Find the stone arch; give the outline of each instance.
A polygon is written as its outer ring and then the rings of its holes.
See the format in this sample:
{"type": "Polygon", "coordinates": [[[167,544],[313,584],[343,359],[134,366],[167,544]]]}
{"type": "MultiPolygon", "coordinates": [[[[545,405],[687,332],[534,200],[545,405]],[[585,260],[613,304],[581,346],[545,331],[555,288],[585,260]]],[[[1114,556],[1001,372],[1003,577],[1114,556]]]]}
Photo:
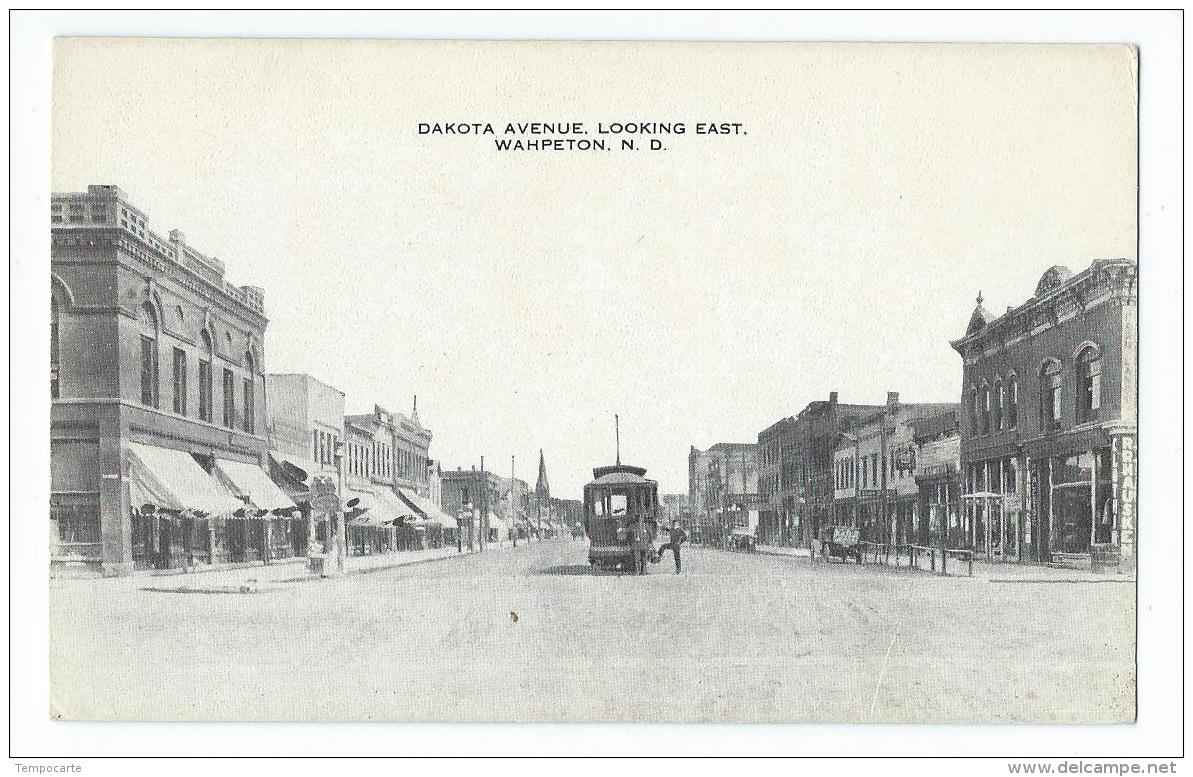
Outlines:
{"type": "Polygon", "coordinates": [[[1094,350],[1095,354],[1100,358],[1103,353],[1101,346],[1090,340],[1085,340],[1073,350],[1072,357],[1073,361],[1077,362],[1083,353],[1090,349],[1094,350]]]}
{"type": "Polygon", "coordinates": [[[64,305],[59,309],[59,313],[65,312],[63,307],[67,309],[74,308],[76,304],[75,298],[73,292],[70,287],[60,276],[55,273],[51,272],[51,294],[55,297],[59,299],[59,303],[64,305]]]}

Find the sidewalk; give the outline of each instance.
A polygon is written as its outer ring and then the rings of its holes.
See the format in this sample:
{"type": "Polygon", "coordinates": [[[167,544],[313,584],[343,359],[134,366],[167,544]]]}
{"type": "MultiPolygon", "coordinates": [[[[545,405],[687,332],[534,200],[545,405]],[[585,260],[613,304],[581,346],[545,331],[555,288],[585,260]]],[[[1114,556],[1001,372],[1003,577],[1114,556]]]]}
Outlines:
{"type": "MultiPolygon", "coordinates": [[[[212,569],[200,568],[193,572],[182,572],[170,574],[143,574],[114,578],[58,578],[61,584],[107,585],[156,592],[191,593],[253,593],[280,585],[316,579],[309,570],[305,556],[276,561],[269,564],[258,564],[212,569]]],[[[349,556],[346,560],[346,575],[362,574],[412,564],[466,556],[479,551],[465,548],[460,552],[453,546],[415,551],[404,551],[366,556],[349,556]]],[[[486,546],[487,551],[504,547],[510,543],[491,543],[486,546]]]]}
{"type": "MultiPolygon", "coordinates": [[[[1099,572],[1083,569],[1054,567],[1036,563],[992,562],[980,557],[974,557],[972,578],[994,583],[1036,583],[1135,582],[1135,576],[1125,571],[1121,574],[1115,569],[1099,572]]],[[[876,564],[869,560],[864,566],[894,571],[919,571],[932,574],[931,563],[927,554],[921,554],[913,570],[908,555],[898,556],[898,565],[893,555],[890,564],[876,564]]],[[[756,552],[772,555],[806,559],[810,558],[810,550],[805,547],[790,547],[759,545],[756,552]]],[[[969,577],[969,563],[951,555],[947,563],[948,577],[969,577]]],[[[935,564],[941,564],[938,556],[935,564]]]]}
{"type": "MultiPolygon", "coordinates": [[[[1027,563],[990,561],[979,555],[973,557],[972,570],[972,579],[995,583],[1056,583],[1135,582],[1134,575],[1113,570],[1095,572],[1088,569],[1057,567],[1036,563],[1027,563]]],[[[914,569],[908,555],[892,556],[890,563],[875,564],[871,559],[865,566],[878,566],[885,569],[926,572],[933,575],[931,556],[926,553],[919,553],[914,569]]],[[[950,555],[946,566],[948,577],[970,577],[969,561],[950,555]]],[[[938,570],[941,562],[938,554],[935,560],[938,570]]]]}
{"type": "Polygon", "coordinates": [[[806,547],[792,547],[764,545],[758,544],[756,552],[783,556],[798,557],[806,559],[810,558],[810,550],[806,547]]]}

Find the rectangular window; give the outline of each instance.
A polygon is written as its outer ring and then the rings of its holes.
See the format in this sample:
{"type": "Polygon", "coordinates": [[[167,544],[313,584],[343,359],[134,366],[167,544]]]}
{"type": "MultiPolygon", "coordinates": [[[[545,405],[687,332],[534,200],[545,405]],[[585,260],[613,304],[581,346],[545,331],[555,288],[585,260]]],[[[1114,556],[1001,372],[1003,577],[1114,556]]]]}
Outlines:
{"type": "Polygon", "coordinates": [[[157,344],[155,339],[147,336],[141,336],[141,401],[145,406],[157,407],[158,403],[157,357],[157,344]]]}
{"type": "Polygon", "coordinates": [[[255,398],[254,394],[255,382],[252,377],[243,379],[243,406],[244,410],[243,425],[244,431],[251,434],[255,433],[255,419],[254,415],[255,403],[255,398]]]}
{"type": "Polygon", "coordinates": [[[1009,393],[1008,418],[1008,427],[1014,430],[1017,426],[1017,404],[1018,400],[1017,389],[1017,380],[1012,380],[1009,393]]]}
{"type": "Polygon", "coordinates": [[[173,386],[174,390],[173,407],[174,412],[184,416],[187,412],[187,375],[186,352],[179,348],[173,348],[173,386]]]}
{"type": "Polygon", "coordinates": [[[1101,373],[1101,362],[1099,358],[1090,360],[1079,360],[1078,366],[1079,386],[1078,409],[1078,421],[1083,422],[1096,419],[1100,403],[1101,373]]]}
{"type": "Polygon", "coordinates": [[[223,374],[223,423],[226,428],[235,428],[235,399],[234,394],[235,388],[234,375],[231,369],[224,369],[223,374]]]}
{"type": "Polygon", "coordinates": [[[1056,422],[1060,419],[1062,401],[1061,392],[1061,375],[1059,373],[1048,376],[1049,383],[1047,396],[1049,405],[1048,410],[1048,417],[1051,421],[1056,422]]]}
{"type": "Polygon", "coordinates": [[[207,422],[213,422],[213,382],[212,367],[210,361],[200,359],[199,364],[199,411],[200,419],[207,422]]]}

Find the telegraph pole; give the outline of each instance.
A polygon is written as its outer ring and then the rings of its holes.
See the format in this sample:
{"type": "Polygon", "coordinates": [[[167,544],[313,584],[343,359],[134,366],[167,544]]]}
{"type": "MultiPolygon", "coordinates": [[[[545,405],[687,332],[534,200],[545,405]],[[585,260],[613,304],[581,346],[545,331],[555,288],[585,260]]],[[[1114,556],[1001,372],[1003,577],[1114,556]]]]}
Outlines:
{"type": "Polygon", "coordinates": [[[887,498],[886,494],[887,482],[887,408],[889,408],[889,401],[883,409],[881,419],[880,444],[880,466],[881,470],[879,484],[879,506],[883,540],[887,547],[886,556],[889,564],[890,544],[891,540],[889,517],[887,511],[887,498]]]}
{"type": "Polygon", "coordinates": [[[515,457],[511,454],[511,474],[509,490],[509,507],[510,523],[512,530],[513,547],[517,548],[517,538],[518,530],[514,505],[514,487],[515,457]]]}
{"type": "MultiPolygon", "coordinates": [[[[344,469],[344,443],[336,443],[333,453],[337,476],[337,494],[340,499],[338,509],[335,544],[336,548],[336,572],[343,575],[346,570],[346,547],[347,543],[346,524],[348,515],[344,491],[345,486],[344,469]]],[[[329,536],[332,527],[329,526],[329,536]]]]}
{"type": "Polygon", "coordinates": [[[480,551],[484,551],[487,543],[488,529],[488,498],[487,479],[485,471],[484,456],[480,456],[480,487],[482,496],[481,503],[482,512],[480,518],[480,551]]]}

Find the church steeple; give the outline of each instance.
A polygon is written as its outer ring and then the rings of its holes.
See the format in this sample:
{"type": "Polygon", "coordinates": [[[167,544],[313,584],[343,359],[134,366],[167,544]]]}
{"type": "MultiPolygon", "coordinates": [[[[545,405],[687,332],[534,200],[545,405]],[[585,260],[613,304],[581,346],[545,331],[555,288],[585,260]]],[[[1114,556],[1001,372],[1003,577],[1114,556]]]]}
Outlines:
{"type": "Polygon", "coordinates": [[[549,497],[550,493],[545,461],[542,449],[540,449],[540,458],[536,488],[536,497],[543,498],[549,497]]]}

